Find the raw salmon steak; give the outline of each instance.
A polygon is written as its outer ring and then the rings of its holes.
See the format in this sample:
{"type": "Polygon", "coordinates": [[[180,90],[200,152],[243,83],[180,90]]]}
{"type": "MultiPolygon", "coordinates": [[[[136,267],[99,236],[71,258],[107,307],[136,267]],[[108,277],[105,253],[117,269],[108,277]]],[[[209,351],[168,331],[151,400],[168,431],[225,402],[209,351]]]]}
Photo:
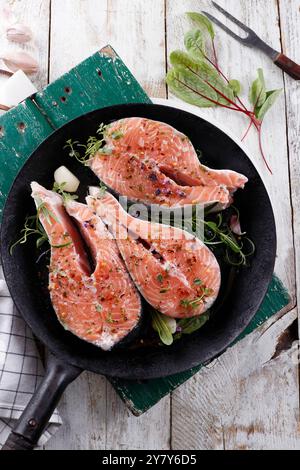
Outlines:
{"type": "Polygon", "coordinates": [[[245,176],[231,170],[213,170],[201,164],[194,148],[189,138],[167,124],[149,119],[133,117],[120,120],[108,125],[104,134],[106,144],[89,162],[90,167],[101,180],[110,188],[117,193],[126,196],[133,201],[139,201],[172,207],[178,207],[189,204],[197,204],[210,205],[218,202],[223,209],[232,203],[232,194],[239,188],[243,188],[248,180],[245,176]]]}
{"type": "Polygon", "coordinates": [[[52,303],[58,319],[65,328],[80,338],[105,350],[109,350],[128,335],[138,324],[141,313],[141,300],[121,258],[115,241],[100,218],[91,211],[86,205],[70,200],[64,207],[63,199],[57,193],[47,190],[33,181],[31,185],[33,197],[37,207],[39,218],[48,236],[51,247],[51,256],[49,272],[49,290],[52,303]],[[90,250],[95,266],[93,273],[87,257],[82,237],[90,250]],[[76,224],[81,232],[81,237],[76,224]]]}
{"type": "Polygon", "coordinates": [[[90,194],[87,198],[87,205],[98,214],[115,238],[119,249],[129,272],[137,287],[147,302],[162,313],[171,317],[178,318],[192,317],[202,314],[214,303],[219,291],[221,278],[219,265],[214,255],[199,239],[180,229],[161,224],[141,220],[131,217],[111,194],[107,192],[99,197],[99,189],[90,187],[90,194]]]}

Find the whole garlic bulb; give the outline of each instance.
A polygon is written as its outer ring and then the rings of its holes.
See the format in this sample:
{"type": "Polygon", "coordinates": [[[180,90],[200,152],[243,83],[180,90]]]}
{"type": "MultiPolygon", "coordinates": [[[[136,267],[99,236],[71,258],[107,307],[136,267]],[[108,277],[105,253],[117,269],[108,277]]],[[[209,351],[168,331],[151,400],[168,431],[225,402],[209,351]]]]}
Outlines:
{"type": "Polygon", "coordinates": [[[8,40],[11,41],[19,43],[24,43],[29,42],[32,38],[32,33],[31,29],[27,26],[23,24],[19,23],[17,23],[10,26],[6,29],[6,35],[8,40]]]}
{"type": "Polygon", "coordinates": [[[39,66],[36,60],[30,55],[26,52],[22,51],[15,51],[17,52],[11,51],[13,52],[7,52],[1,57],[0,57],[8,69],[12,71],[12,72],[16,72],[17,70],[21,70],[27,74],[31,74],[35,73],[39,70],[39,66]]]}

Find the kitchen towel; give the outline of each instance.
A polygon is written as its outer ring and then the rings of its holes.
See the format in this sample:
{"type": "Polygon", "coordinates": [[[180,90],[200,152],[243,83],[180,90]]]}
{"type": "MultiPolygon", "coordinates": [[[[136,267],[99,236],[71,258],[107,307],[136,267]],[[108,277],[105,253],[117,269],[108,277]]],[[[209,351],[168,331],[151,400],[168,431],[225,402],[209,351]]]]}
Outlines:
{"type": "MultiPolygon", "coordinates": [[[[17,311],[10,296],[3,278],[3,273],[1,268],[0,275],[0,448],[2,447],[17,419],[19,418],[37,387],[44,374],[43,366],[38,352],[35,340],[31,331],[17,311]]],[[[39,442],[40,446],[46,443],[49,438],[53,435],[62,423],[61,417],[55,411],[48,425],[39,442]]]]}

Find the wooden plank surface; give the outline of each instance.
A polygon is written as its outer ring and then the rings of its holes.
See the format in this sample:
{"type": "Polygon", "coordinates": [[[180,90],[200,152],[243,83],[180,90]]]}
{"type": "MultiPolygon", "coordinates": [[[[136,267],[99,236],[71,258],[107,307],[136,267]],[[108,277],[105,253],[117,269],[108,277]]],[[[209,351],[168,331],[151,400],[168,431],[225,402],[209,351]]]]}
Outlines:
{"type": "MultiPolygon", "coordinates": [[[[165,71],[164,24],[164,0],[156,0],[149,2],[142,2],[138,0],[112,0],[104,1],[90,0],[86,1],[74,0],[52,0],[51,5],[50,66],[49,73],[51,82],[107,43],[111,43],[123,60],[150,95],[165,97],[165,88],[163,80],[165,71]]],[[[87,372],[67,390],[60,408],[62,416],[68,427],[59,431],[46,447],[47,449],[66,448],[84,449],[88,448],[111,449],[109,448],[134,449],[150,448],[155,449],[165,449],[169,447],[170,429],[170,397],[166,398],[139,419],[131,415],[113,389],[105,380],[87,372]],[[85,419],[81,419],[84,412],[85,419]],[[95,409],[99,404],[99,409],[95,409]]]]}
{"type": "MultiPolygon", "coordinates": [[[[64,424],[60,431],[47,445],[46,449],[150,449],[156,449],[235,448],[243,449],[300,448],[299,425],[299,392],[297,354],[297,343],[291,348],[295,334],[293,323],[297,313],[295,309],[280,320],[271,322],[236,346],[215,363],[212,369],[202,371],[173,394],[172,400],[168,397],[140,418],[131,416],[110,385],[102,378],[89,373],[83,374],[66,392],[60,406],[64,424]]],[[[40,89],[49,79],[53,80],[107,43],[111,43],[150,95],[164,98],[166,91],[164,82],[166,53],[182,46],[183,34],[188,27],[183,12],[211,9],[207,0],[64,0],[9,0],[21,21],[30,25],[35,32],[37,56],[42,70],[33,80],[40,89]]],[[[293,208],[296,246],[299,253],[299,118],[299,85],[286,77],[259,52],[243,48],[221,31],[217,30],[221,64],[230,77],[241,79],[247,88],[258,67],[263,66],[270,88],[285,87],[286,107],[284,95],[267,117],[264,129],[264,141],[274,176],[269,175],[259,156],[256,138],[253,131],[247,140],[247,144],[270,192],[276,216],[279,246],[276,271],[292,295],[291,309],[295,303],[295,273],[288,158],[288,147],[291,165],[293,208]],[[288,123],[288,137],[286,131],[286,119],[288,123]]],[[[218,0],[222,5],[251,26],[274,47],[280,50],[282,41],[284,50],[300,62],[299,49],[299,0],[247,0],[218,0]]],[[[247,123],[241,117],[223,110],[206,110],[207,115],[226,123],[236,135],[242,135],[247,123]]],[[[0,48],[8,47],[1,35],[0,48]]],[[[1,7],[6,0],[0,0],[1,7]]],[[[298,280],[300,268],[298,260],[298,280]]]]}
{"type": "MultiPolygon", "coordinates": [[[[286,91],[287,131],[287,137],[289,152],[291,191],[293,204],[293,219],[296,271],[297,298],[299,306],[300,298],[299,292],[300,280],[300,187],[299,183],[300,179],[300,167],[299,163],[300,147],[300,93],[299,82],[295,81],[286,75],[285,77],[286,91]]],[[[280,13],[281,25],[281,35],[283,52],[299,63],[300,63],[300,51],[299,47],[300,41],[300,0],[291,0],[288,2],[281,0],[278,3],[280,13]]]]}

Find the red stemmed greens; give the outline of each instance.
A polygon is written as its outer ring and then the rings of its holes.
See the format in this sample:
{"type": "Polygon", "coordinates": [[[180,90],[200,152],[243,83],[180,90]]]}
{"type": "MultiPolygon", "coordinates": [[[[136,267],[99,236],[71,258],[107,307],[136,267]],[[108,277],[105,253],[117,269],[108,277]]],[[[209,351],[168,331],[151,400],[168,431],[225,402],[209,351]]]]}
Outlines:
{"type": "Polygon", "coordinates": [[[184,43],[186,51],[176,50],[170,53],[170,60],[172,67],[166,76],[166,81],[171,91],[179,98],[191,104],[201,107],[211,107],[220,106],[244,114],[250,121],[249,126],[242,140],[246,137],[251,127],[254,126],[258,133],[260,151],[268,169],[272,173],[264,155],[261,132],[263,119],[280,94],[281,90],[267,91],[262,69],[258,69],[258,76],[250,88],[249,99],[252,109],[246,106],[240,97],[242,87],[238,80],[231,80],[221,71],[218,60],[215,43],[215,33],[212,23],[204,15],[192,12],[187,14],[192,21],[197,24],[197,28],[188,31],[185,36],[184,43]]]}

